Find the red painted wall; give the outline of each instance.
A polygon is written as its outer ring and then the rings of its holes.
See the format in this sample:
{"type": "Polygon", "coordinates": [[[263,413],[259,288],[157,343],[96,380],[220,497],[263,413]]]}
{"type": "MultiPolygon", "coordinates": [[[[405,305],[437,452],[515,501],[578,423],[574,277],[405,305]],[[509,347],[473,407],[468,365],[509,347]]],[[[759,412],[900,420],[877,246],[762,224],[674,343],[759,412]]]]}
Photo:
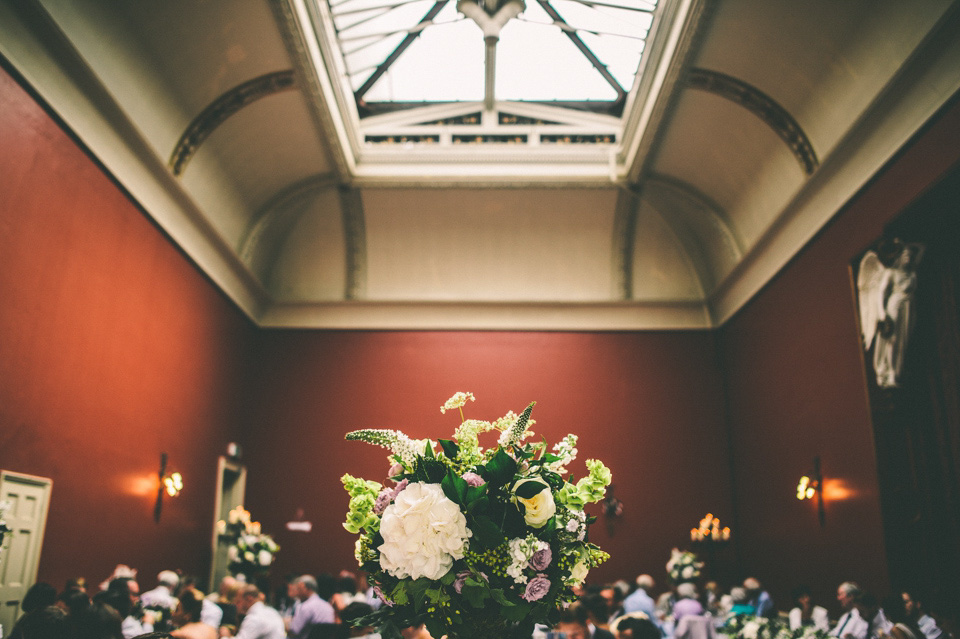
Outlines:
{"type": "Polygon", "coordinates": [[[82,576],[97,584],[121,561],[141,570],[144,586],[152,588],[157,571],[173,567],[207,576],[218,453],[239,436],[235,411],[252,326],[172,245],[10,76],[0,73],[0,468],[53,478],[53,490],[38,577],[60,588],[67,577],[82,576]],[[167,500],[159,525],[152,519],[161,451],[169,453],[171,465],[183,473],[187,490],[175,501],[167,500]]]}
{"type": "MultiPolygon", "coordinates": [[[[612,469],[616,496],[625,502],[625,514],[609,533],[600,520],[591,537],[614,557],[592,574],[591,580],[632,579],[641,572],[649,572],[662,582],[671,547],[689,542],[689,530],[709,511],[724,520],[732,518],[725,409],[713,338],[709,332],[585,333],[340,332],[270,331],[260,334],[256,403],[245,422],[249,474],[248,507],[282,546],[274,576],[291,571],[336,571],[356,568],[353,552],[354,537],[341,528],[348,501],[338,479],[345,473],[384,482],[387,451],[363,443],[343,441],[346,431],[363,428],[396,428],[414,437],[451,438],[460,416],[440,413],[439,406],[457,391],[472,391],[478,399],[464,408],[466,417],[492,420],[536,400],[534,431],[552,444],[571,431],[579,435],[579,459],[570,470],[581,477],[585,458],[600,458],[612,469]],[[295,517],[299,508],[315,526],[310,534],[287,532],[282,525],[295,517]]],[[[730,569],[733,549],[717,560],[722,570],[730,569]]]]}
{"type": "Polygon", "coordinates": [[[839,582],[853,579],[882,597],[889,587],[882,530],[875,451],[850,268],[851,261],[883,233],[884,226],[960,159],[960,103],[956,102],[901,156],[850,202],[843,212],[757,297],[719,332],[719,340],[729,399],[733,457],[733,482],[744,571],[768,583],[782,608],[788,607],[790,588],[804,582],[814,589],[815,598],[839,615],[834,593],[839,582]],[[794,498],[799,476],[811,472],[815,455],[820,455],[827,484],[825,526],[820,528],[814,504],[794,498]]]}

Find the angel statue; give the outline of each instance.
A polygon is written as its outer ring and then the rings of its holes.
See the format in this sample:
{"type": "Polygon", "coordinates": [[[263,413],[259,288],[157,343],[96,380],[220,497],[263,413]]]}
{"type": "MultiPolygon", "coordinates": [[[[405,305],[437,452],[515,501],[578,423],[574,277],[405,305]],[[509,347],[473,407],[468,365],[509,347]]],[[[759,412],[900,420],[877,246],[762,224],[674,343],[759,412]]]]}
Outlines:
{"type": "Polygon", "coordinates": [[[896,238],[891,244],[893,252],[888,262],[892,265],[887,267],[874,250],[867,251],[861,260],[857,281],[862,339],[866,351],[873,345],[873,364],[877,385],[882,388],[897,388],[902,369],[905,351],[912,324],[912,312],[913,298],[917,283],[916,269],[924,251],[923,245],[915,243],[904,243],[896,238]]]}

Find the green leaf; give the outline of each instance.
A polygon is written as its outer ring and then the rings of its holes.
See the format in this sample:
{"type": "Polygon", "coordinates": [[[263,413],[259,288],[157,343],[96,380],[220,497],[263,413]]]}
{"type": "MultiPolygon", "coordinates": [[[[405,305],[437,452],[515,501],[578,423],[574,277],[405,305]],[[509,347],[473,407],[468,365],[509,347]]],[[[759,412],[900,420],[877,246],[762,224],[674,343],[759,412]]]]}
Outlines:
{"type": "Polygon", "coordinates": [[[459,445],[451,440],[441,439],[440,438],[439,443],[446,457],[452,460],[456,458],[459,451],[459,445]]]}
{"type": "Polygon", "coordinates": [[[526,603],[521,603],[510,606],[504,606],[502,609],[502,614],[504,618],[510,621],[520,621],[527,617],[530,611],[530,604],[526,603]]]}
{"type": "Polygon", "coordinates": [[[470,523],[470,529],[473,533],[473,540],[484,549],[491,549],[496,547],[505,542],[506,538],[503,533],[493,520],[486,516],[478,516],[472,518],[472,523],[470,523]]]}
{"type": "Polygon", "coordinates": [[[425,444],[424,457],[430,459],[434,459],[435,455],[430,441],[428,439],[425,444]]]}
{"type": "Polygon", "coordinates": [[[537,495],[548,487],[542,481],[532,480],[522,480],[516,488],[515,493],[518,498],[529,499],[537,495]]]}
{"type": "Polygon", "coordinates": [[[503,486],[512,480],[516,472],[517,466],[516,461],[500,449],[485,467],[485,479],[490,482],[498,486],[503,486]]]}
{"type": "Polygon", "coordinates": [[[481,586],[470,585],[470,579],[467,580],[462,589],[461,593],[470,605],[474,608],[480,609],[484,607],[484,603],[489,597],[489,591],[485,588],[481,586]]]}
{"type": "Polygon", "coordinates": [[[467,492],[468,486],[465,480],[461,477],[454,473],[452,469],[447,469],[446,474],[440,483],[445,495],[452,501],[461,505],[465,505],[467,500],[467,492]]]}
{"type": "Polygon", "coordinates": [[[517,605],[512,602],[506,597],[501,589],[491,589],[490,593],[493,599],[502,606],[507,607],[517,605]]]}

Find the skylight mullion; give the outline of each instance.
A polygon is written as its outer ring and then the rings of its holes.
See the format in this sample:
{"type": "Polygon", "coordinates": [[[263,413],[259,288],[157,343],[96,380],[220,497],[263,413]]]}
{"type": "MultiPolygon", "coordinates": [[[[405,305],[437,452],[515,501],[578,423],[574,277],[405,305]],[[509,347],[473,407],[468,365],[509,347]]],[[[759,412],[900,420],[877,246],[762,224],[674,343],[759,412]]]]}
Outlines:
{"type": "Polygon", "coordinates": [[[556,21],[552,23],[544,23],[535,21],[525,20],[518,17],[517,20],[531,24],[541,26],[554,26],[567,33],[586,33],[597,36],[604,36],[617,37],[634,40],[645,41],[648,33],[646,30],[642,36],[638,36],[614,32],[597,31],[583,28],[576,28],[565,22],[556,21]]]}
{"type": "MultiPolygon", "coordinates": [[[[409,32],[404,39],[388,56],[383,62],[367,79],[355,93],[355,97],[358,102],[361,101],[366,92],[377,82],[396,60],[413,42],[420,34],[419,30],[415,33],[409,32]]],[[[432,23],[433,18],[437,16],[449,0],[437,0],[434,5],[423,17],[419,24],[432,23]]]]}
{"type": "Polygon", "coordinates": [[[345,37],[341,36],[341,43],[354,42],[371,38],[383,39],[395,35],[406,33],[410,35],[418,35],[424,29],[435,24],[431,21],[418,23],[412,27],[396,29],[396,30],[384,32],[358,35],[345,37]]]}
{"type": "MultiPolygon", "coordinates": [[[[384,10],[378,15],[383,15],[396,8],[409,4],[423,2],[423,0],[402,0],[389,4],[385,4],[367,7],[356,8],[334,13],[333,16],[336,19],[346,16],[371,11],[375,11],[384,10]]],[[[355,23],[350,25],[352,27],[360,23],[355,23]]]]}
{"type": "MultiPolygon", "coordinates": [[[[623,100],[626,96],[626,92],[620,84],[607,68],[596,56],[577,34],[575,28],[572,32],[562,28],[561,29],[565,34],[616,92],[618,101],[623,100]]],[[[550,4],[549,0],[538,0],[538,2],[550,18],[556,22],[567,24],[566,22],[556,9],[550,4]]]]}
{"type": "Polygon", "coordinates": [[[645,7],[635,7],[599,1],[600,0],[568,0],[571,2],[575,2],[590,7],[606,7],[630,11],[634,11],[653,14],[656,9],[656,4],[651,4],[649,8],[645,7]]]}

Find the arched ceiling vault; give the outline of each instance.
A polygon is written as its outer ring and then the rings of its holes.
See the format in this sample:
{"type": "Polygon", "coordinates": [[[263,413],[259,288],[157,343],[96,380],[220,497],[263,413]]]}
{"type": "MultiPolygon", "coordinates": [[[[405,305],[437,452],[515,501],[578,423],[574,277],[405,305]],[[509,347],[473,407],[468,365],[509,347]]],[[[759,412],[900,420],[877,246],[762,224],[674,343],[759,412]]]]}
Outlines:
{"type": "MultiPolygon", "coordinates": [[[[787,0],[663,0],[643,7],[653,20],[637,80],[621,92],[619,111],[570,111],[564,103],[506,102],[487,92],[486,101],[433,105],[360,117],[327,0],[271,0],[151,3],[28,0],[0,4],[0,52],[130,194],[250,317],[263,326],[350,328],[585,329],[704,328],[719,325],[752,297],[960,88],[960,0],[813,2],[801,6],[787,0]]],[[[538,2],[561,17],[553,4],[578,0],[538,2]]]]}

